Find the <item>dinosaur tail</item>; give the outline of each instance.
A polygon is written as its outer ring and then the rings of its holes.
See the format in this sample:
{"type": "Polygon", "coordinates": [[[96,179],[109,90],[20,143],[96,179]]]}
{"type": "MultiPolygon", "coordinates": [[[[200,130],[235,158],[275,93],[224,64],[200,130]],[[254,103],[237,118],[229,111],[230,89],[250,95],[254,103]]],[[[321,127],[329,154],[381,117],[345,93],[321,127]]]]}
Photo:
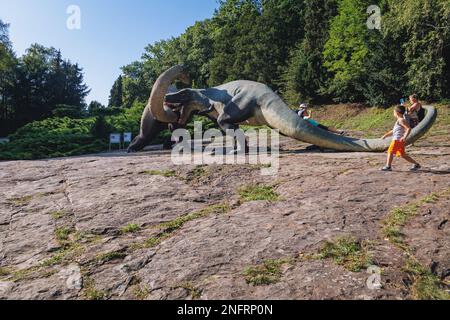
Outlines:
{"type": "MultiPolygon", "coordinates": [[[[298,140],[312,144],[322,148],[348,152],[382,152],[388,149],[391,139],[359,139],[341,136],[313,126],[309,122],[302,119],[293,111],[279,98],[271,101],[263,113],[268,124],[271,128],[279,129],[282,134],[298,140]],[[276,104],[271,107],[270,104],[276,104]]],[[[425,118],[417,127],[413,129],[407,141],[407,145],[413,144],[428,132],[433,125],[437,117],[437,110],[431,106],[423,106],[427,112],[425,118]]]]}

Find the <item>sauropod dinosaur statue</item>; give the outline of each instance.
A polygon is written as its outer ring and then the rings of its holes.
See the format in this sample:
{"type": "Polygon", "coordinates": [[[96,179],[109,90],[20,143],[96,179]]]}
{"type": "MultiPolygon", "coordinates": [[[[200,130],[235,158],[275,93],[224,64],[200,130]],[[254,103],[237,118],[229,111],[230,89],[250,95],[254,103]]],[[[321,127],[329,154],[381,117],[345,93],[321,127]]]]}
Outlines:
{"type": "Polygon", "coordinates": [[[178,122],[179,114],[175,112],[164,104],[165,95],[170,92],[177,92],[176,88],[172,84],[175,80],[179,80],[187,85],[190,83],[190,79],[182,66],[175,66],[162,74],[157,80],[154,85],[148,102],[142,116],[140,134],[133,140],[128,149],[128,152],[136,152],[145,148],[153,139],[157,137],[159,133],[167,129],[173,131],[179,128],[183,128],[187,123],[181,124],[178,122]],[[157,113],[158,117],[153,116],[153,112],[157,113]],[[158,109],[154,107],[158,105],[158,109]]]}
{"type": "MultiPolygon", "coordinates": [[[[382,152],[388,149],[390,143],[390,139],[359,139],[337,135],[314,126],[307,121],[302,119],[284,103],[282,99],[267,86],[257,82],[242,80],[230,82],[216,87],[205,89],[183,89],[177,92],[167,94],[167,88],[175,79],[186,78],[184,66],[175,66],[163,73],[155,84],[147,107],[143,114],[141,135],[136,144],[129,146],[134,152],[140,148],[139,141],[150,141],[159,131],[158,123],[164,123],[177,122],[181,125],[186,124],[194,113],[206,115],[210,118],[215,119],[222,130],[238,129],[240,124],[259,126],[267,126],[274,129],[278,129],[281,134],[323,148],[349,152],[382,152]],[[168,108],[165,104],[182,106],[178,118],[174,113],[175,108],[168,108]]],[[[413,130],[407,141],[408,145],[412,144],[422,137],[433,125],[437,117],[437,110],[431,106],[425,106],[427,113],[425,119],[413,130]]]]}

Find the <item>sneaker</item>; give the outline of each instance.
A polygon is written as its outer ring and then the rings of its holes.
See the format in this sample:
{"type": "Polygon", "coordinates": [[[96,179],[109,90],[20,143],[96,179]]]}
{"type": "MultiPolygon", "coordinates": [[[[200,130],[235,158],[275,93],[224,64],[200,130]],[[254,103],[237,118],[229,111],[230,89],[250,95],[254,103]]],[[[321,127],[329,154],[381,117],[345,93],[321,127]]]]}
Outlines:
{"type": "Polygon", "coordinates": [[[421,166],[418,164],[415,165],[410,168],[410,171],[417,171],[421,169],[421,166]]]}
{"type": "Polygon", "coordinates": [[[381,171],[389,172],[392,171],[392,167],[386,166],[382,168],[381,171]]]}

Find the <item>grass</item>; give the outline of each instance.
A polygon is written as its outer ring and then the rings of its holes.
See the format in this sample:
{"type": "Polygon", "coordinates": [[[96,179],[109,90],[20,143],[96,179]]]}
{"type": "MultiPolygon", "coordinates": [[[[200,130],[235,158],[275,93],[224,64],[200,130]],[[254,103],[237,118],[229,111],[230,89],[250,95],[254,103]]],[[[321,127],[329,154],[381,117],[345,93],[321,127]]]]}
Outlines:
{"type": "Polygon", "coordinates": [[[196,167],[187,174],[187,178],[186,179],[187,182],[198,182],[200,179],[208,174],[207,166],[202,165],[196,167]]]}
{"type": "Polygon", "coordinates": [[[152,248],[158,246],[161,242],[169,237],[169,234],[165,233],[161,233],[154,237],[152,237],[150,238],[145,241],[144,247],[148,248],[152,248]]]}
{"type": "Polygon", "coordinates": [[[9,276],[13,271],[9,268],[1,267],[0,270],[0,277],[9,276]]]}
{"type": "Polygon", "coordinates": [[[404,242],[404,234],[402,233],[402,229],[411,218],[417,215],[417,212],[420,206],[424,204],[432,204],[437,202],[440,198],[440,194],[436,193],[433,193],[429,195],[414,203],[400,207],[394,208],[383,221],[384,226],[383,231],[384,236],[392,243],[398,247],[406,250],[407,248],[404,242]]]}
{"type": "Polygon", "coordinates": [[[333,106],[316,109],[315,111],[318,115],[317,120],[328,126],[349,130],[366,132],[370,136],[377,136],[384,131],[386,131],[395,121],[392,114],[392,108],[384,109],[378,108],[349,109],[333,106]]]}
{"type": "Polygon", "coordinates": [[[84,291],[84,295],[87,300],[104,300],[106,296],[105,292],[96,288],[94,280],[88,277],[85,277],[83,283],[84,291]]]}
{"type": "Polygon", "coordinates": [[[30,267],[32,268],[23,269],[15,271],[10,275],[12,275],[12,279],[11,277],[10,281],[17,282],[30,278],[32,274],[34,274],[40,270],[40,268],[38,267],[30,267]]]}
{"type": "Polygon", "coordinates": [[[50,215],[51,215],[53,219],[57,220],[61,219],[67,215],[67,213],[63,211],[53,211],[55,212],[51,212],[50,215]]]}
{"type": "Polygon", "coordinates": [[[73,231],[73,229],[68,227],[58,227],[57,229],[56,227],[55,235],[58,242],[65,245],[68,241],[70,236],[73,231]]]}
{"type": "Polygon", "coordinates": [[[16,205],[20,206],[24,206],[30,203],[33,198],[34,197],[30,195],[28,196],[21,197],[17,198],[13,198],[9,200],[16,205]]]}
{"type": "Polygon", "coordinates": [[[64,262],[70,255],[73,259],[73,257],[77,256],[82,252],[83,248],[82,246],[76,243],[67,243],[64,247],[57,251],[51,258],[44,261],[41,264],[42,267],[48,267],[58,265],[64,262]]]}
{"type": "Polygon", "coordinates": [[[187,282],[173,288],[174,289],[180,289],[180,288],[185,290],[188,291],[189,294],[193,300],[195,300],[201,298],[202,291],[193,284],[191,282],[187,282]]]}
{"type": "Polygon", "coordinates": [[[433,193],[428,196],[424,197],[421,201],[422,204],[432,204],[438,202],[440,198],[440,195],[437,193],[433,193]]]}
{"type": "Polygon", "coordinates": [[[124,227],[120,230],[121,234],[124,234],[135,233],[141,230],[141,227],[139,225],[131,223],[124,227]]]}
{"type": "Polygon", "coordinates": [[[144,300],[149,296],[150,292],[150,290],[146,287],[144,287],[140,285],[139,285],[134,288],[133,293],[136,299],[139,300],[144,300]]]}
{"type": "Polygon", "coordinates": [[[418,262],[414,259],[410,258],[407,262],[404,268],[404,271],[409,274],[413,277],[413,284],[411,288],[411,295],[412,299],[419,300],[450,300],[450,293],[447,291],[445,291],[439,278],[425,268],[418,262]]]}
{"type": "Polygon", "coordinates": [[[147,170],[149,171],[145,171],[144,174],[154,176],[162,176],[168,178],[172,177],[176,177],[177,175],[175,171],[169,170],[164,171],[156,170],[147,170]]]}
{"type": "Polygon", "coordinates": [[[272,202],[279,201],[280,197],[275,191],[272,186],[257,184],[255,185],[251,185],[243,187],[238,189],[238,193],[242,202],[259,201],[268,201],[272,202]]]}
{"type": "Polygon", "coordinates": [[[259,286],[268,285],[276,283],[281,279],[282,273],[281,267],[286,264],[291,263],[290,259],[280,259],[278,260],[266,260],[260,265],[248,267],[244,270],[244,274],[246,282],[254,286],[259,286]]]}
{"type": "Polygon", "coordinates": [[[174,232],[181,228],[185,224],[190,221],[205,217],[212,214],[222,214],[231,211],[231,207],[227,204],[219,204],[215,205],[212,205],[201,210],[184,216],[179,217],[171,221],[158,225],[156,228],[164,230],[156,236],[148,239],[144,242],[144,247],[148,248],[152,248],[158,246],[161,242],[169,237],[174,232]]]}
{"type": "Polygon", "coordinates": [[[106,263],[110,261],[119,260],[123,259],[128,255],[124,252],[120,251],[113,251],[104,253],[98,255],[95,260],[100,263],[106,263]]]}
{"type": "Polygon", "coordinates": [[[181,217],[175,219],[169,222],[159,225],[164,229],[166,233],[170,233],[175,231],[182,227],[186,223],[190,221],[198,219],[213,214],[221,214],[229,212],[231,209],[228,204],[219,204],[215,205],[212,205],[201,210],[181,217]]]}
{"type": "Polygon", "coordinates": [[[383,233],[392,244],[403,250],[408,258],[402,270],[412,277],[412,283],[410,287],[410,294],[412,299],[419,300],[450,300],[450,293],[443,288],[442,282],[439,278],[426,268],[413,256],[411,248],[405,242],[402,230],[408,221],[417,214],[419,207],[426,204],[433,204],[439,201],[440,197],[450,193],[450,189],[439,193],[433,193],[423,198],[415,203],[395,208],[390,212],[383,222],[384,226],[383,233]]]}
{"type": "Polygon", "coordinates": [[[402,232],[402,227],[406,225],[407,221],[412,217],[414,217],[417,213],[418,208],[417,204],[412,204],[402,207],[398,207],[393,209],[388,216],[384,221],[383,233],[386,238],[392,243],[399,247],[404,248],[404,236],[402,232]]]}
{"type": "Polygon", "coordinates": [[[331,258],[337,264],[353,272],[358,272],[370,266],[373,262],[367,250],[367,246],[361,242],[351,237],[342,237],[333,242],[326,242],[319,252],[318,257],[320,259],[324,259],[331,258]]]}

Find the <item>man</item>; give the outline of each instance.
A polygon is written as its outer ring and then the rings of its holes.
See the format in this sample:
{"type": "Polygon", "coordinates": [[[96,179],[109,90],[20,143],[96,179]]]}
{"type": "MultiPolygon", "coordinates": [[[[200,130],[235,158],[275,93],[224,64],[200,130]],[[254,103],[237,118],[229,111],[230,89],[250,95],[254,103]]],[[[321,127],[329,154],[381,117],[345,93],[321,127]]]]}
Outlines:
{"type": "Polygon", "coordinates": [[[340,135],[344,135],[345,131],[335,129],[335,128],[325,126],[320,124],[316,121],[312,119],[312,112],[309,108],[307,104],[301,104],[297,115],[307,121],[314,126],[327,131],[335,133],[340,135]]]}

